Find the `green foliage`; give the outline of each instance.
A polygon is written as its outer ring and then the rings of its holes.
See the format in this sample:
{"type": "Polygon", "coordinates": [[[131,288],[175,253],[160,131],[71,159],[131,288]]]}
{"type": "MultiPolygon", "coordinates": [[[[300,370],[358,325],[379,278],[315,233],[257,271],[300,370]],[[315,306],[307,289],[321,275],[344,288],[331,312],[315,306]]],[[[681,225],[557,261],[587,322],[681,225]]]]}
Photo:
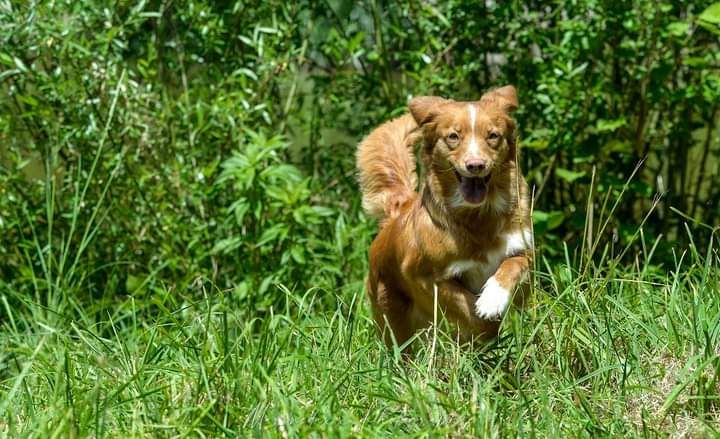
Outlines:
{"type": "Polygon", "coordinates": [[[133,2],[0,0],[0,434],[40,431],[62,435],[218,434],[275,428],[280,432],[340,434],[388,434],[473,432],[478,435],[511,433],[637,435],[691,420],[696,430],[716,434],[718,356],[708,346],[718,345],[716,233],[720,211],[720,111],[720,3],[703,1],[484,1],[410,2],[141,0],[133,2]],[[376,226],[361,213],[354,167],[355,144],[374,126],[405,111],[409,95],[438,94],[459,99],[476,99],[487,87],[515,83],[520,93],[521,164],[534,191],[534,216],[539,255],[537,309],[507,322],[508,337],[479,354],[458,351],[445,339],[438,359],[425,351],[410,372],[379,346],[361,298],[367,251],[376,226]],[[670,389],[652,392],[660,377],[674,376],[670,389]],[[637,397],[660,403],[646,407],[631,406],[637,397]]]}
{"type": "Polygon", "coordinates": [[[283,282],[291,284],[303,280],[313,285],[322,285],[324,278],[340,275],[339,266],[330,260],[337,248],[326,239],[321,239],[323,231],[332,228],[340,215],[337,210],[314,204],[311,197],[310,180],[295,166],[283,163],[281,159],[288,145],[278,137],[267,139],[262,135],[248,131],[248,140],[241,149],[221,164],[223,170],[216,184],[217,189],[234,201],[222,213],[227,220],[222,229],[231,235],[219,240],[213,248],[212,253],[236,257],[236,262],[240,270],[238,274],[243,280],[235,287],[241,297],[249,299],[249,304],[259,309],[264,309],[273,304],[267,290],[271,284],[283,282]],[[316,268],[306,274],[308,261],[312,261],[316,268]],[[257,290],[252,290],[254,285],[260,285],[257,290]]]}
{"type": "Polygon", "coordinates": [[[681,238],[682,217],[672,213],[670,206],[703,223],[714,224],[719,212],[717,187],[710,182],[718,161],[717,121],[720,84],[717,37],[711,32],[716,6],[695,2],[635,2],[631,5],[588,1],[548,7],[543,4],[448,2],[436,5],[421,3],[266,3],[142,2],[109,9],[92,0],[77,2],[2,3],[0,25],[2,75],[0,113],[2,199],[0,247],[6,255],[0,268],[10,283],[29,259],[37,271],[43,263],[33,251],[26,255],[14,244],[34,236],[45,250],[78,244],[70,241],[76,186],[87,184],[76,217],[81,228],[97,206],[92,243],[81,256],[91,266],[118,260],[88,274],[88,294],[97,296],[108,282],[127,287],[127,277],[171,280],[204,273],[225,288],[241,288],[268,305],[275,301],[265,294],[272,284],[337,286],[346,263],[305,274],[307,264],[324,267],[348,250],[328,241],[329,230],[358,223],[358,197],[354,174],[354,147],[361,136],[385,118],[403,111],[408,95],[437,93],[458,98],[476,98],[486,88],[510,81],[521,91],[522,163],[535,190],[538,226],[552,255],[556,243],[582,237],[589,198],[615,197],[640,161],[644,160],[606,233],[635,228],[654,204],[653,193],[663,196],[644,233],[681,238]],[[99,164],[90,177],[89,168],[96,156],[99,164]],[[53,199],[53,212],[46,211],[46,199],[53,199]]]}

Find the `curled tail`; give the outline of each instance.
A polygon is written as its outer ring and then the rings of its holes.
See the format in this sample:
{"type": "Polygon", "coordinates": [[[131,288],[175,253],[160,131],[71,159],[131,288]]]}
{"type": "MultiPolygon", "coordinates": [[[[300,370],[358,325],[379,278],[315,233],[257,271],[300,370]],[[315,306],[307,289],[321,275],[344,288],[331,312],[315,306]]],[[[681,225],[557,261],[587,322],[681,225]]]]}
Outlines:
{"type": "Polygon", "coordinates": [[[394,216],[402,205],[416,197],[417,180],[415,159],[413,149],[414,145],[421,135],[417,124],[411,115],[407,114],[385,123],[374,130],[359,144],[357,152],[357,166],[359,170],[359,180],[362,193],[362,207],[371,216],[381,220],[394,216]]]}

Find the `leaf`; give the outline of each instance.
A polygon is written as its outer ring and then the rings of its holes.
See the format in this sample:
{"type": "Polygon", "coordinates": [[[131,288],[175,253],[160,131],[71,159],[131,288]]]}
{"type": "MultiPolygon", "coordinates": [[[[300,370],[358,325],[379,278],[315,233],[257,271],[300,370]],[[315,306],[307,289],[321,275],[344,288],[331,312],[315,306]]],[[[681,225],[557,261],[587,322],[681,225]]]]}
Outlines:
{"type": "Polygon", "coordinates": [[[568,76],[568,78],[570,78],[576,76],[581,73],[585,71],[588,65],[587,61],[586,63],[583,63],[579,66],[571,70],[568,76]]]}
{"type": "Polygon", "coordinates": [[[547,212],[539,210],[533,210],[533,222],[539,226],[538,229],[550,230],[558,227],[564,222],[565,216],[562,211],[557,211],[547,212]]]}
{"type": "Polygon", "coordinates": [[[11,57],[5,53],[0,52],[0,62],[10,67],[16,66],[15,65],[15,63],[11,57]]]}
{"type": "Polygon", "coordinates": [[[546,139],[533,139],[531,140],[526,140],[522,142],[522,148],[530,149],[535,150],[542,150],[547,149],[549,145],[549,141],[546,139]]]}
{"type": "Polygon", "coordinates": [[[279,237],[282,233],[287,231],[284,224],[277,224],[265,230],[256,244],[258,247],[275,240],[279,237]]]}
{"type": "Polygon", "coordinates": [[[243,197],[233,202],[229,209],[234,214],[237,224],[241,226],[244,224],[244,220],[245,216],[250,208],[250,204],[247,199],[243,197]]]}
{"type": "Polygon", "coordinates": [[[267,196],[276,200],[280,201],[285,204],[291,204],[288,196],[288,192],[283,187],[275,186],[268,186],[265,190],[267,196]]]}
{"type": "Polygon", "coordinates": [[[600,119],[598,120],[595,128],[595,132],[601,133],[602,132],[611,132],[616,130],[621,127],[625,126],[627,123],[626,119],[623,117],[614,120],[600,119]]]}
{"type": "Polygon", "coordinates": [[[549,147],[550,139],[552,135],[551,131],[543,128],[544,129],[539,129],[533,130],[527,138],[522,139],[521,146],[522,144],[522,148],[526,148],[536,150],[543,150],[549,147]]]}
{"type": "Polygon", "coordinates": [[[312,216],[312,210],[308,207],[310,206],[302,205],[297,208],[293,210],[292,215],[295,222],[301,225],[304,225],[309,222],[307,216],[309,212],[312,216]]]}
{"type": "Polygon", "coordinates": [[[270,285],[274,282],[274,278],[272,276],[268,276],[262,281],[257,293],[261,296],[269,289],[270,285]]]}
{"type": "Polygon", "coordinates": [[[357,49],[361,47],[363,41],[365,36],[364,32],[361,31],[357,33],[348,41],[347,45],[347,49],[349,53],[355,53],[357,49]]]}
{"type": "Polygon", "coordinates": [[[546,105],[550,105],[552,102],[552,101],[548,95],[544,94],[537,94],[535,97],[535,99],[541,103],[546,105]]]}
{"type": "Polygon", "coordinates": [[[240,247],[243,241],[241,237],[229,237],[231,238],[226,238],[219,241],[215,244],[210,253],[213,254],[217,254],[221,253],[226,254],[235,250],[240,247]]]}
{"type": "Polygon", "coordinates": [[[237,300],[241,300],[246,298],[249,294],[249,284],[247,280],[243,280],[233,288],[233,295],[237,300]]]}
{"type": "Polygon", "coordinates": [[[261,172],[262,177],[272,180],[278,180],[288,182],[295,184],[302,180],[302,174],[298,168],[292,165],[275,165],[268,167],[261,172]]]}
{"type": "Polygon", "coordinates": [[[700,14],[698,18],[703,21],[715,24],[720,26],[720,2],[716,2],[708,7],[700,14]]]}
{"type": "Polygon", "coordinates": [[[555,172],[556,176],[568,182],[572,182],[576,180],[585,176],[587,174],[583,171],[578,172],[562,168],[556,168],[555,172]]]}
{"type": "Polygon", "coordinates": [[[716,25],[712,23],[703,21],[699,21],[698,24],[701,27],[707,30],[716,35],[720,35],[720,25],[716,25]]]}
{"type": "Polygon", "coordinates": [[[710,60],[704,57],[688,57],[684,59],[683,60],[683,64],[684,64],[690,67],[694,67],[699,68],[706,67],[710,64],[710,60]]]}
{"type": "Polygon", "coordinates": [[[29,95],[21,95],[20,97],[19,95],[19,100],[25,103],[30,106],[35,107],[37,107],[39,103],[33,96],[29,95]]]}
{"type": "Polygon", "coordinates": [[[19,58],[18,57],[14,57],[13,59],[15,64],[20,71],[23,72],[27,72],[27,68],[23,61],[19,58]]]}
{"type": "Polygon", "coordinates": [[[127,293],[135,293],[137,289],[141,286],[142,286],[143,281],[140,277],[132,275],[128,275],[128,276],[125,283],[127,293]]]}
{"type": "Polygon", "coordinates": [[[279,34],[280,32],[279,30],[274,28],[260,26],[256,28],[256,31],[260,33],[273,34],[279,34]]]}
{"type": "Polygon", "coordinates": [[[607,152],[630,152],[632,149],[632,145],[630,142],[617,139],[611,139],[604,145],[602,149],[607,152]]]}
{"type": "Polygon", "coordinates": [[[667,28],[670,33],[675,36],[681,37],[687,35],[690,27],[689,23],[685,22],[673,22],[668,25],[667,28]]]}
{"type": "Polygon", "coordinates": [[[258,81],[258,78],[256,74],[251,70],[247,68],[241,68],[232,73],[234,74],[232,75],[241,74],[242,74],[250,78],[254,81],[258,81]]]}
{"type": "Polygon", "coordinates": [[[299,264],[305,264],[306,260],[305,258],[304,249],[299,245],[295,245],[291,248],[290,252],[293,260],[294,260],[299,264]]]}
{"type": "Polygon", "coordinates": [[[138,15],[141,17],[146,18],[161,18],[162,16],[163,15],[159,12],[152,11],[148,11],[146,12],[142,12],[138,15]]]}
{"type": "Polygon", "coordinates": [[[335,215],[335,210],[331,208],[323,206],[312,206],[312,209],[317,215],[326,217],[335,215]]]}

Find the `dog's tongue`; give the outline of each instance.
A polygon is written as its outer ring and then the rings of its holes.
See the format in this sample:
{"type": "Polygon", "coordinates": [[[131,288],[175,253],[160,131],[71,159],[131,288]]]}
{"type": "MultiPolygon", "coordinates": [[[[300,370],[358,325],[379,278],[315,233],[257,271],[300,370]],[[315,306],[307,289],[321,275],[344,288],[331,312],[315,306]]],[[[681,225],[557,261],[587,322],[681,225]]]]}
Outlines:
{"type": "Polygon", "coordinates": [[[473,204],[479,204],[484,200],[487,194],[487,188],[488,178],[474,177],[468,177],[460,176],[460,190],[465,200],[466,201],[473,204]]]}

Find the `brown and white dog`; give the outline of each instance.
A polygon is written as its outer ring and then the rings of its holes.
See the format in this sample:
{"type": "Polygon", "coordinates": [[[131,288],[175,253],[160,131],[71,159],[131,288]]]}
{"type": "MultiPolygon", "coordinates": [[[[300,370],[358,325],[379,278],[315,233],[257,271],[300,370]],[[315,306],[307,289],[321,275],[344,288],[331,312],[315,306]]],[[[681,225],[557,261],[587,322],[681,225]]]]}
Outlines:
{"type": "Polygon", "coordinates": [[[376,322],[390,345],[393,337],[400,346],[417,331],[432,323],[435,293],[438,306],[463,341],[475,337],[486,339],[497,335],[501,318],[507,309],[516,289],[526,279],[531,260],[533,241],[528,187],[517,166],[516,124],[509,114],[518,106],[515,87],[507,86],[486,92],[478,101],[462,102],[436,97],[418,97],[411,100],[409,113],[379,126],[359,144],[357,156],[364,210],[380,220],[380,230],[370,249],[367,289],[376,322]],[[422,139],[421,156],[424,172],[423,181],[418,194],[414,147],[422,139]]]}

